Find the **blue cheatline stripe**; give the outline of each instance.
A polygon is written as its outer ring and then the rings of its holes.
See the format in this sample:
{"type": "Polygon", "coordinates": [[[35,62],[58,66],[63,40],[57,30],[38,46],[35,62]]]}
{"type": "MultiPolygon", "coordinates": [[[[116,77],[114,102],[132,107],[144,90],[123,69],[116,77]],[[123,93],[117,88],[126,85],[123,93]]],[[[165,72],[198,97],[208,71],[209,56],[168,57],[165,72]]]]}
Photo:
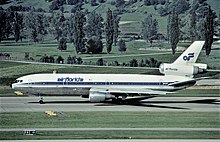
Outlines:
{"type": "Polygon", "coordinates": [[[148,85],[167,85],[171,83],[174,83],[172,82],[33,82],[29,83],[23,83],[26,85],[139,85],[139,86],[143,85],[147,86],[148,85]]]}

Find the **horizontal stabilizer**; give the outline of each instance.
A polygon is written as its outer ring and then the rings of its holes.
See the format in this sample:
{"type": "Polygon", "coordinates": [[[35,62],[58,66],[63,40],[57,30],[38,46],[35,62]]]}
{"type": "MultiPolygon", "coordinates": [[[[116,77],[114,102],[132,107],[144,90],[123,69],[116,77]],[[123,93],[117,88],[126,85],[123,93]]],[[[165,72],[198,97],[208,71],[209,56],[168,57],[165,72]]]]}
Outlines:
{"type": "Polygon", "coordinates": [[[180,82],[175,82],[168,85],[171,86],[178,87],[186,85],[188,86],[189,85],[194,85],[196,82],[197,81],[193,79],[193,80],[182,81],[180,82]]]}

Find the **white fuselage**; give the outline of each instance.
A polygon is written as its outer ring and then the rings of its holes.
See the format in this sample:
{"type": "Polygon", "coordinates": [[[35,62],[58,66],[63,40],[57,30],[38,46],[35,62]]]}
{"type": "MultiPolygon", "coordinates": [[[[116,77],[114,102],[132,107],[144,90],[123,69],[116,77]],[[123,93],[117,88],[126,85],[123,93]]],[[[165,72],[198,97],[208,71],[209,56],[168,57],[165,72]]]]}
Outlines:
{"type": "Polygon", "coordinates": [[[190,80],[188,77],[165,75],[167,76],[159,75],[152,75],[118,74],[32,74],[34,75],[29,75],[21,77],[17,79],[17,83],[12,84],[12,88],[26,93],[38,95],[89,95],[90,88],[103,88],[107,89],[116,88],[118,89],[123,88],[148,89],[156,90],[169,91],[173,91],[189,87],[188,85],[180,86],[176,87],[168,85],[171,83],[190,80]]]}

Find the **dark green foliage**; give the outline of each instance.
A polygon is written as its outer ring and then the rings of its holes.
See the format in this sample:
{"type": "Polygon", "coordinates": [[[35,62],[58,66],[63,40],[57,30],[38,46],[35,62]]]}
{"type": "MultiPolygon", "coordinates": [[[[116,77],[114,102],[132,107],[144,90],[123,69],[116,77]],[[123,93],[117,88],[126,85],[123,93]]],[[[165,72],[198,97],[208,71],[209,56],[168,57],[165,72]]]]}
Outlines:
{"type": "Polygon", "coordinates": [[[46,54],[42,57],[41,57],[40,61],[42,62],[49,63],[54,63],[55,60],[53,56],[47,56],[46,54]]]}
{"type": "Polygon", "coordinates": [[[101,3],[105,3],[105,0],[98,0],[100,4],[101,3]]]}
{"type": "Polygon", "coordinates": [[[211,47],[213,42],[214,30],[214,19],[216,15],[215,14],[212,10],[210,6],[209,5],[208,14],[206,15],[205,28],[205,42],[204,47],[206,50],[206,55],[209,55],[211,51],[211,47]]]}
{"type": "Polygon", "coordinates": [[[10,54],[8,53],[0,53],[0,57],[10,57],[10,54]]]}
{"type": "Polygon", "coordinates": [[[114,12],[113,17],[113,32],[114,30],[113,35],[113,41],[115,46],[116,46],[118,39],[119,33],[120,35],[119,27],[120,17],[116,14],[114,12]]]}
{"type": "Polygon", "coordinates": [[[62,50],[66,50],[67,48],[67,44],[66,46],[67,41],[66,38],[61,38],[59,42],[59,44],[58,49],[62,51],[62,50]]]}
{"type": "Polygon", "coordinates": [[[146,66],[149,67],[157,67],[157,69],[160,65],[162,63],[153,58],[149,58],[151,59],[146,59],[145,62],[146,66]]]}
{"type": "Polygon", "coordinates": [[[83,63],[82,58],[78,57],[78,59],[76,56],[72,56],[69,55],[68,59],[67,57],[67,64],[82,64],[83,63]]]}
{"type": "Polygon", "coordinates": [[[15,40],[17,43],[19,39],[22,39],[21,32],[24,27],[23,20],[23,14],[19,14],[16,12],[15,11],[14,25],[14,34],[15,40]]]}
{"type": "Polygon", "coordinates": [[[196,38],[196,32],[197,34],[196,27],[196,13],[194,9],[193,8],[191,13],[190,20],[190,29],[189,30],[191,41],[194,41],[196,38]]]}
{"type": "Polygon", "coordinates": [[[150,14],[147,16],[148,17],[143,20],[145,21],[142,21],[142,29],[143,39],[148,40],[156,39],[158,30],[158,24],[157,20],[153,18],[152,14],[150,14]]]}
{"type": "Polygon", "coordinates": [[[63,60],[62,56],[58,56],[57,60],[56,58],[56,63],[60,63],[63,64],[64,62],[64,58],[63,60]]]}
{"type": "Polygon", "coordinates": [[[46,15],[37,13],[31,12],[24,17],[25,28],[24,33],[27,38],[34,42],[38,42],[43,40],[45,34],[46,35],[47,33],[45,25],[45,16],[46,15]]]}
{"type": "Polygon", "coordinates": [[[83,2],[82,0],[67,0],[67,4],[70,5],[76,5],[83,2]]]}
{"type": "Polygon", "coordinates": [[[136,59],[132,59],[129,64],[130,67],[138,67],[138,61],[136,59]]]}
{"type": "Polygon", "coordinates": [[[105,27],[106,39],[106,43],[107,53],[110,53],[112,49],[113,39],[114,30],[113,23],[114,22],[113,19],[112,11],[109,9],[108,8],[107,15],[107,19],[105,23],[105,27]]]}
{"type": "Polygon", "coordinates": [[[159,1],[161,5],[165,5],[166,1],[167,0],[159,0],[159,1]]]}
{"type": "Polygon", "coordinates": [[[30,59],[28,58],[30,57],[28,52],[25,52],[25,56],[24,59],[26,60],[30,59]]]}
{"type": "Polygon", "coordinates": [[[73,36],[74,38],[74,42],[75,48],[77,53],[81,52],[85,52],[86,51],[85,48],[84,38],[85,36],[84,31],[84,27],[86,20],[85,16],[83,12],[79,10],[78,9],[74,15],[73,14],[74,28],[73,26],[74,32],[73,36]]]}
{"type": "Polygon", "coordinates": [[[177,0],[175,4],[175,7],[177,14],[185,13],[188,9],[189,11],[190,6],[188,1],[186,0],[177,0]]]}
{"type": "Polygon", "coordinates": [[[10,0],[0,0],[0,4],[5,4],[10,0]]]}
{"type": "Polygon", "coordinates": [[[115,0],[115,6],[118,8],[122,8],[124,6],[125,2],[124,0],[115,0]]]}
{"type": "Polygon", "coordinates": [[[49,7],[50,9],[50,11],[57,10],[62,6],[65,4],[66,4],[66,0],[53,0],[53,1],[49,7]]]}
{"type": "Polygon", "coordinates": [[[98,5],[96,1],[97,0],[89,0],[91,6],[97,6],[98,5]]]}
{"type": "MultiPolygon", "coordinates": [[[[144,0],[144,3],[146,6],[157,5],[160,3],[160,0],[144,0]]],[[[162,3],[164,3],[163,0],[162,3]]]]}
{"type": "Polygon", "coordinates": [[[165,7],[160,7],[159,10],[159,14],[162,16],[167,16],[167,15],[172,13],[173,9],[176,9],[176,13],[178,14],[182,14],[186,12],[186,11],[190,9],[190,5],[188,1],[186,0],[174,0],[170,2],[171,1],[167,0],[164,6],[165,7]]]}
{"type": "Polygon", "coordinates": [[[87,53],[97,54],[102,53],[103,49],[103,44],[101,40],[101,39],[98,38],[94,36],[92,37],[91,38],[87,40],[86,49],[87,49],[87,53]]]}
{"type": "Polygon", "coordinates": [[[67,59],[67,64],[75,64],[76,62],[76,57],[74,55],[73,57],[69,55],[67,59]]]}
{"type": "Polygon", "coordinates": [[[217,36],[220,37],[220,12],[219,12],[217,24],[216,33],[217,36]]]}
{"type": "Polygon", "coordinates": [[[6,32],[6,23],[7,17],[6,12],[2,11],[5,9],[1,8],[0,9],[0,20],[1,18],[0,23],[0,42],[5,38],[6,32]]]}
{"type": "Polygon", "coordinates": [[[100,14],[98,14],[95,12],[91,12],[88,16],[88,18],[86,28],[86,34],[88,38],[90,38],[94,36],[95,36],[99,39],[102,39],[102,33],[104,25],[103,23],[103,19],[100,14]]]}
{"type": "Polygon", "coordinates": [[[126,47],[125,41],[122,39],[121,38],[118,42],[118,51],[122,53],[123,52],[125,52],[127,48],[126,47]]]}
{"type": "Polygon", "coordinates": [[[176,9],[174,9],[171,16],[169,16],[170,20],[169,20],[170,22],[168,26],[169,30],[169,34],[170,38],[169,36],[172,52],[174,54],[175,54],[175,50],[179,41],[180,30],[179,29],[179,20],[178,15],[175,10],[176,9]]]}
{"type": "Polygon", "coordinates": [[[59,42],[60,38],[63,37],[67,38],[67,37],[69,30],[67,24],[68,26],[68,22],[64,16],[64,14],[60,12],[54,12],[53,11],[52,16],[50,19],[50,32],[54,35],[55,39],[59,42]]]}
{"type": "Polygon", "coordinates": [[[105,65],[104,64],[104,62],[103,58],[101,58],[97,60],[96,65],[101,66],[105,65]]]}

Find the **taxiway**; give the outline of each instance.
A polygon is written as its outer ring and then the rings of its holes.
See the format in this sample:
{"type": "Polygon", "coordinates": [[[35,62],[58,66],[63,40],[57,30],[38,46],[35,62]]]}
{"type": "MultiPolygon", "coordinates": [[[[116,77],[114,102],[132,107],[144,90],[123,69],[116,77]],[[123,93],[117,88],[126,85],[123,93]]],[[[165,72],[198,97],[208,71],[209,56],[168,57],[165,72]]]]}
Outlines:
{"type": "Polygon", "coordinates": [[[84,111],[183,111],[212,112],[210,111],[220,112],[220,97],[157,97],[143,100],[139,103],[130,103],[121,105],[113,104],[109,102],[103,103],[89,103],[88,99],[77,97],[44,97],[45,104],[38,104],[39,97],[0,97],[0,112],[39,112],[51,110],[61,112],[84,111]]]}

